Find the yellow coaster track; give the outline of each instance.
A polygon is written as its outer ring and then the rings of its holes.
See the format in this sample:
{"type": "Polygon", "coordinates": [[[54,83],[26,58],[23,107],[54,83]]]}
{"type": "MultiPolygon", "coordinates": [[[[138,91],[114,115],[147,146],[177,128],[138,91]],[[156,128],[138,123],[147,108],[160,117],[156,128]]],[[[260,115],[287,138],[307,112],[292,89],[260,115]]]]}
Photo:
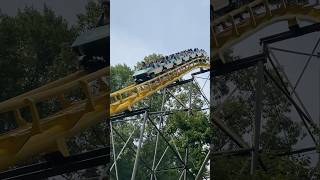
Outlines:
{"type": "Polygon", "coordinates": [[[222,59],[223,50],[229,48],[236,43],[241,41],[245,38],[262,29],[265,27],[273,24],[280,21],[288,21],[293,19],[297,19],[315,22],[320,22],[320,9],[317,9],[313,6],[306,6],[302,4],[286,4],[284,0],[279,0],[279,6],[269,4],[267,0],[256,0],[238,9],[234,10],[229,13],[222,16],[216,19],[212,19],[210,30],[211,36],[210,40],[211,46],[210,53],[211,57],[216,57],[218,54],[222,59]],[[242,20],[236,20],[235,18],[237,15],[246,14],[250,15],[242,20]],[[262,13],[259,12],[257,7],[264,7],[264,12],[262,13]]]}
{"type": "Polygon", "coordinates": [[[81,71],[68,76],[62,79],[48,84],[37,89],[0,103],[0,113],[13,113],[18,127],[15,129],[5,133],[0,136],[0,169],[4,169],[9,167],[20,161],[24,160],[36,155],[48,153],[55,151],[60,151],[63,155],[68,156],[68,150],[64,139],[73,136],[87,128],[107,118],[107,96],[109,96],[106,80],[107,74],[109,74],[108,68],[104,68],[94,73],[87,75],[81,71]],[[60,104],[60,108],[58,112],[42,117],[39,106],[40,103],[54,101],[54,100],[60,104]],[[83,96],[77,100],[71,100],[66,97],[73,91],[80,91],[83,96]],[[26,109],[31,115],[29,121],[22,115],[21,110],[26,109]],[[92,86],[97,86],[94,90],[92,86]]]}
{"type": "Polygon", "coordinates": [[[135,85],[131,85],[131,86],[112,93],[110,97],[111,104],[110,107],[110,115],[115,115],[113,114],[119,113],[125,110],[131,110],[131,108],[134,104],[162,89],[176,81],[184,75],[194,69],[199,68],[208,68],[210,67],[208,58],[204,56],[200,57],[196,57],[176,68],[152,79],[143,83],[135,85]]]}

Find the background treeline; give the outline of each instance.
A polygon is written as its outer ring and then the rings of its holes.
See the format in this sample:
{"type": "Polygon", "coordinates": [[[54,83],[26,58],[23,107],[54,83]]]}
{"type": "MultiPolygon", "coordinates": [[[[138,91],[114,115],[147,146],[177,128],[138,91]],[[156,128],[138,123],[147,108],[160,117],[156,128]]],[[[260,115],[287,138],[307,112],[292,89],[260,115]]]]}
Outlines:
{"type": "MultiPolygon", "coordinates": [[[[75,72],[80,69],[77,56],[71,49],[71,45],[77,36],[82,32],[96,26],[98,19],[102,12],[99,1],[88,0],[84,14],[77,14],[77,22],[71,24],[62,17],[58,15],[51,9],[45,5],[41,10],[28,6],[23,9],[19,9],[15,16],[9,16],[0,12],[0,102],[16,96],[41,86],[75,72]]],[[[100,148],[106,145],[106,137],[105,132],[106,124],[103,122],[89,129],[78,136],[68,140],[69,149],[71,154],[78,153],[100,148]]],[[[65,178],[70,179],[106,176],[107,171],[106,167],[99,167],[64,175],[65,178]]],[[[0,115],[0,133],[4,133],[17,127],[12,115],[6,113],[0,115]]],[[[44,160],[40,158],[32,158],[29,162],[19,164],[20,165],[44,160]]],[[[41,107],[45,111],[50,111],[53,107],[48,105],[41,107]]]]}

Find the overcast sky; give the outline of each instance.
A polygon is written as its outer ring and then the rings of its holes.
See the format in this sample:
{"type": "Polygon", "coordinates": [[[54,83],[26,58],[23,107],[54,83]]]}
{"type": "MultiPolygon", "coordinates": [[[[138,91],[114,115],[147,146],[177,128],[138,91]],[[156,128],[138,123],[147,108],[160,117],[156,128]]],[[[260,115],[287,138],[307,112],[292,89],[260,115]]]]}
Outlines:
{"type": "Polygon", "coordinates": [[[209,20],[209,0],[151,0],[117,0],[115,1],[111,1],[111,64],[125,63],[132,67],[137,61],[141,60],[147,55],[154,53],[167,55],[190,48],[201,48],[209,52],[210,45],[209,20]]]}

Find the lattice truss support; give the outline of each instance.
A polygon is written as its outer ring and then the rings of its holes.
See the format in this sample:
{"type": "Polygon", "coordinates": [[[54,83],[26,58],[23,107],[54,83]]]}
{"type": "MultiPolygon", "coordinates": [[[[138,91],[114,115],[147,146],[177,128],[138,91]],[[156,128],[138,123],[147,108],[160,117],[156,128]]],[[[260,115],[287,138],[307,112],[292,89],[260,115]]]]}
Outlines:
{"type": "MultiPolygon", "coordinates": [[[[221,151],[222,147],[212,145],[210,151],[211,155],[210,156],[211,162],[214,162],[215,158],[218,157],[245,156],[251,156],[251,174],[254,174],[259,165],[265,170],[267,170],[259,157],[259,153],[265,152],[260,146],[261,112],[263,107],[262,102],[263,98],[262,94],[263,84],[267,81],[272,82],[285,96],[292,104],[295,110],[298,114],[311,139],[313,140],[314,146],[293,150],[278,149],[270,152],[270,156],[282,156],[298,154],[316,150],[316,146],[318,143],[315,132],[319,130],[319,128],[313,120],[304,104],[295,89],[296,86],[293,86],[285,72],[280,68],[281,72],[277,71],[280,69],[275,66],[274,60],[278,66],[280,66],[279,61],[275,56],[271,59],[269,53],[275,55],[270,51],[266,51],[264,55],[266,59],[270,62],[271,67],[268,68],[277,72],[276,77],[270,73],[270,71],[263,63],[267,62],[258,59],[256,64],[250,64],[250,66],[257,66],[257,82],[255,86],[256,88],[255,111],[255,118],[253,122],[253,131],[251,135],[253,140],[251,145],[243,139],[243,137],[236,134],[232,129],[228,128],[224,122],[215,115],[220,111],[224,103],[220,103],[218,107],[215,107],[211,114],[211,121],[227,135],[239,148],[233,150],[221,151]],[[288,89],[286,83],[288,84],[290,89],[288,89]]],[[[223,100],[225,102],[233,96],[238,91],[236,86],[233,91],[223,100]]],[[[252,63],[251,59],[245,58],[245,59],[236,60],[244,64],[244,60],[252,63]]],[[[298,86],[299,79],[294,83],[298,86]]],[[[308,56],[314,56],[313,53],[308,56]]],[[[252,58],[258,58],[256,56],[252,58]]]]}
{"type": "MultiPolygon", "coordinates": [[[[206,167],[208,164],[208,154],[203,160],[203,164],[199,172],[192,172],[191,169],[194,164],[190,160],[188,153],[191,147],[190,148],[186,142],[183,149],[179,149],[176,143],[174,134],[170,134],[164,129],[164,125],[168,122],[170,114],[186,111],[185,116],[192,116],[193,113],[199,111],[204,111],[208,112],[209,106],[209,101],[203,91],[204,86],[209,84],[209,75],[206,79],[201,88],[199,81],[200,77],[193,75],[192,79],[177,82],[157,92],[161,94],[161,103],[158,111],[152,111],[148,108],[139,109],[135,111],[127,112],[111,117],[110,127],[111,131],[111,146],[112,162],[110,165],[110,172],[111,176],[118,180],[121,173],[123,173],[123,169],[119,168],[119,164],[124,153],[130,151],[130,152],[134,158],[134,163],[130,170],[132,170],[131,177],[132,180],[136,179],[139,173],[147,174],[150,179],[156,179],[161,175],[169,175],[165,177],[170,177],[170,173],[176,173],[179,175],[179,179],[187,179],[187,177],[192,177],[198,179],[205,178],[206,167]],[[185,103],[177,95],[173,93],[171,89],[182,84],[186,84],[189,88],[188,97],[185,103]],[[200,94],[206,106],[201,109],[194,109],[191,103],[194,93],[200,94]],[[152,153],[148,154],[142,154],[141,150],[150,143],[146,142],[146,137],[152,140],[151,144],[153,149],[152,153]],[[128,128],[128,124],[133,126],[132,130],[130,134],[121,134],[121,128],[128,128]],[[175,107],[171,107],[166,103],[174,101],[180,105],[179,110],[175,107]],[[168,159],[173,159],[171,164],[165,164],[168,159]],[[120,143],[115,140],[122,141],[121,147],[115,145],[120,143]],[[191,87],[195,87],[196,92],[191,90],[191,87]]],[[[209,122],[209,118],[205,120],[209,122]]],[[[204,151],[209,152],[205,148],[204,151]]]]}

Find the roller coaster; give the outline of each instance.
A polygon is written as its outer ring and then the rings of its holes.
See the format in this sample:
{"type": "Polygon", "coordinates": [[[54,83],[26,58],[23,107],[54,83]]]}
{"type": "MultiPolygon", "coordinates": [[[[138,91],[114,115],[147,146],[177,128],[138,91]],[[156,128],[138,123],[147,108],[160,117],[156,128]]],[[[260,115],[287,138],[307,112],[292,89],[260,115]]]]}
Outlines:
{"type": "MultiPolygon", "coordinates": [[[[319,2],[312,4],[307,1],[293,1],[281,0],[277,1],[265,0],[260,0],[250,1],[240,6],[233,6],[234,10],[226,3],[219,4],[218,1],[211,0],[211,8],[210,41],[211,47],[210,51],[211,67],[212,76],[223,74],[254,66],[257,66],[257,77],[255,101],[255,119],[253,120],[252,141],[252,145],[248,145],[244,140],[215,117],[211,117],[212,122],[216,124],[232,141],[238,145],[240,149],[224,151],[220,150],[210,149],[203,163],[202,169],[199,172],[203,170],[206,163],[209,159],[213,161],[217,156],[251,156],[251,161],[250,174],[254,175],[259,165],[266,172],[268,171],[259,156],[260,151],[264,151],[260,147],[260,129],[262,105],[262,89],[264,80],[268,81],[275,85],[286,97],[292,104],[298,114],[314,144],[318,144],[314,136],[313,131],[317,131],[318,127],[313,121],[311,117],[284,71],[280,75],[274,61],[276,61],[279,67],[279,62],[275,58],[270,51],[269,44],[305,35],[306,34],[320,31],[320,15],[319,2]],[[226,50],[266,27],[281,21],[287,21],[289,30],[260,39],[261,46],[263,51],[262,54],[228,62],[224,59],[226,50]],[[269,60],[271,68],[276,72],[277,79],[281,79],[279,84],[264,64],[269,60]],[[311,22],[311,25],[300,27],[299,21],[304,21],[311,22]],[[289,84],[285,86],[284,80],[289,84]],[[293,93],[288,93],[290,89],[293,93]],[[218,5],[220,7],[212,7],[218,5]]],[[[275,153],[271,156],[285,156],[303,153],[316,150],[314,146],[295,150],[277,150],[284,152],[279,153],[275,153]]],[[[287,53],[302,54],[294,51],[282,51],[287,53]]],[[[210,172],[210,177],[215,177],[214,174],[210,172]]],[[[211,171],[213,167],[211,163],[210,166],[211,171]]],[[[309,58],[314,55],[308,54],[309,58]]],[[[217,111],[211,112],[214,115],[217,111]]]]}
{"type": "Polygon", "coordinates": [[[210,66],[208,57],[201,53],[201,55],[197,56],[192,53],[186,55],[187,61],[179,66],[175,68],[142,83],[131,85],[118,91],[111,93],[110,98],[111,105],[110,106],[110,114],[111,116],[126,110],[132,111],[132,106],[136,103],[162,89],[175,82],[181,78],[182,76],[191,71],[198,68],[203,68],[208,69],[210,66]]]}
{"type": "MultiPolygon", "coordinates": [[[[78,133],[93,125],[106,119],[108,115],[112,116],[127,110],[131,111],[134,104],[177,81],[184,75],[192,70],[199,68],[209,68],[210,64],[208,58],[196,57],[187,62],[163,74],[146,81],[139,84],[134,84],[110,94],[108,88],[109,68],[104,68],[90,74],[80,71],[36,89],[0,103],[0,113],[9,113],[14,116],[18,128],[16,128],[0,135],[0,169],[4,170],[15,165],[17,163],[28,159],[34,156],[47,154],[58,151],[65,156],[69,155],[65,139],[78,133]],[[49,115],[44,115],[39,112],[38,104],[47,102],[54,101],[61,105],[59,110],[49,115]],[[84,97],[76,99],[69,99],[65,97],[75,89],[80,90],[84,97]],[[28,117],[24,117],[21,113],[22,109],[30,114],[28,117]],[[106,108],[109,96],[111,101],[110,108],[106,108]]],[[[320,10],[312,6],[307,6],[303,4],[288,3],[284,0],[279,1],[276,5],[272,4],[265,0],[256,0],[231,11],[218,18],[212,17],[210,29],[211,35],[211,48],[210,52],[211,62],[220,59],[224,62],[222,54],[224,50],[265,27],[280,21],[288,21],[290,25],[296,25],[298,19],[316,22],[320,22],[320,10]]],[[[212,0],[210,4],[214,4],[212,0]]]]}
{"type": "Polygon", "coordinates": [[[190,49],[177,53],[167,56],[161,58],[156,60],[155,59],[155,62],[148,63],[146,66],[145,62],[142,62],[142,67],[139,68],[133,75],[133,77],[136,83],[140,83],[154,78],[154,77],[162,74],[175,68],[176,67],[181,65],[187,62],[192,58],[204,56],[206,56],[206,52],[204,50],[200,50],[196,48],[194,50],[190,49]]]}

